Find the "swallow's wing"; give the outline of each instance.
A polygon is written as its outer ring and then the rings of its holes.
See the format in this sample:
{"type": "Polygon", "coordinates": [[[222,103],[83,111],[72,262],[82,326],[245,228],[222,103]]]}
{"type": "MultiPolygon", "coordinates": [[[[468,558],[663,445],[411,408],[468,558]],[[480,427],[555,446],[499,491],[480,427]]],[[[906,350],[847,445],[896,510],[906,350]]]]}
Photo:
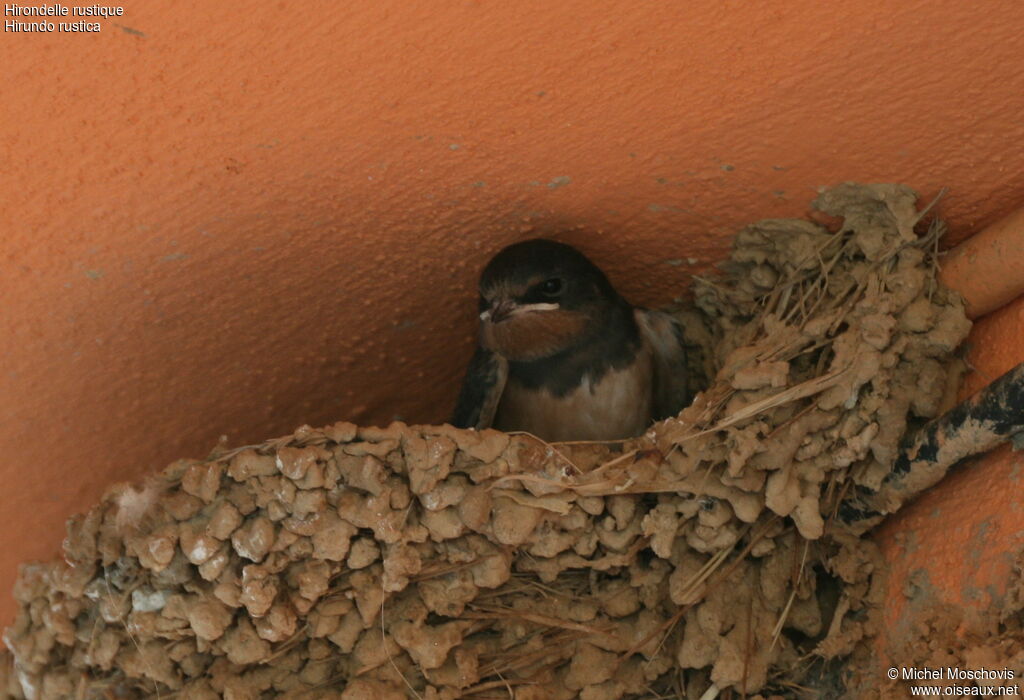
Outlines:
{"type": "Polygon", "coordinates": [[[654,372],[654,404],[653,419],[660,420],[677,415],[691,400],[688,387],[687,370],[682,328],[676,319],[664,312],[641,309],[637,309],[634,314],[642,336],[653,354],[654,372]]]}
{"type": "Polygon", "coordinates": [[[506,359],[491,351],[478,346],[468,366],[451,423],[454,427],[483,429],[491,426],[508,376],[508,364],[506,359]]]}

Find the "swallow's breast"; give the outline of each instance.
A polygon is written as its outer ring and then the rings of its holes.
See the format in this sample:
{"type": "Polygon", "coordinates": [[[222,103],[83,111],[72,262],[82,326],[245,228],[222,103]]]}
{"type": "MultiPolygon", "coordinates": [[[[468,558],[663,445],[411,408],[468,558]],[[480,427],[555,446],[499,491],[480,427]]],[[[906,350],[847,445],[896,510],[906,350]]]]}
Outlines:
{"type": "Polygon", "coordinates": [[[524,430],[548,441],[613,440],[640,435],[651,422],[652,396],[652,364],[649,352],[645,348],[637,354],[635,362],[623,369],[606,371],[596,382],[585,374],[579,386],[560,397],[542,387],[529,389],[510,377],[500,400],[493,427],[506,431],[524,430]]]}

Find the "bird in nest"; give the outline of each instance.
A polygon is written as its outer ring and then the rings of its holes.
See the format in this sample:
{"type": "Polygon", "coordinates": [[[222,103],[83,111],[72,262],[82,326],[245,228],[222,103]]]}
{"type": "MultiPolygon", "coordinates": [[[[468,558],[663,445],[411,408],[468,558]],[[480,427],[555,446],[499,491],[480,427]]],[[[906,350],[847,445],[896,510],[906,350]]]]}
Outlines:
{"type": "Polygon", "coordinates": [[[498,252],[483,269],[479,283],[479,342],[466,373],[451,423],[457,427],[529,432],[547,441],[616,440],[642,434],[653,421],[676,415],[689,401],[681,326],[667,313],[634,307],[615,290],[604,273],[578,250],[567,244],[536,238],[511,245],[498,252]]]}

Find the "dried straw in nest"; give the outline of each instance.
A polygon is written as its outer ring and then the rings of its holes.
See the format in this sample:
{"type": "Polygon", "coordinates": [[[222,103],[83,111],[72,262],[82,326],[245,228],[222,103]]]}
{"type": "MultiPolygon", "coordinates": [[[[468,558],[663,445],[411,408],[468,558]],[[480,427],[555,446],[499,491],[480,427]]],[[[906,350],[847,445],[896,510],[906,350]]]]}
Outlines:
{"type": "Polygon", "coordinates": [[[957,378],[954,351],[969,329],[959,298],[935,283],[936,243],[943,227],[935,222],[919,236],[915,194],[905,187],[844,185],[824,192],[814,205],[843,222],[836,232],[804,220],[768,220],[743,229],[720,278],[697,281],[695,308],[677,310],[693,340],[694,361],[709,367],[710,384],[682,414],[623,444],[545,443],[532,436],[395,424],[383,429],[339,424],[171,465],[142,488],[116,487],[87,514],[70,521],[65,562],[25,566],[16,590],[21,614],[6,636],[15,664],[5,663],[7,691],[15,697],[52,698],[538,698],[708,697],[793,691],[826,660],[851,654],[873,630],[881,589],[875,548],[843,531],[832,516],[852,484],[876,486],[890,466],[908,422],[937,415],[957,378]]]}

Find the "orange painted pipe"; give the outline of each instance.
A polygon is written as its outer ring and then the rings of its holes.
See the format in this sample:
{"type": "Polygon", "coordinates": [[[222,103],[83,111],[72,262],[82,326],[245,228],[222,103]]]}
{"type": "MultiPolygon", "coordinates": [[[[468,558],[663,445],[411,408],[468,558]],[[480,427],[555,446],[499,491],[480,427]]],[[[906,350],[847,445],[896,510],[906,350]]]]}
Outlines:
{"type": "Polygon", "coordinates": [[[1003,306],[1024,293],[1024,207],[993,224],[965,241],[949,252],[944,259],[939,277],[944,284],[962,294],[966,302],[967,315],[973,319],[983,316],[1003,306]]]}

